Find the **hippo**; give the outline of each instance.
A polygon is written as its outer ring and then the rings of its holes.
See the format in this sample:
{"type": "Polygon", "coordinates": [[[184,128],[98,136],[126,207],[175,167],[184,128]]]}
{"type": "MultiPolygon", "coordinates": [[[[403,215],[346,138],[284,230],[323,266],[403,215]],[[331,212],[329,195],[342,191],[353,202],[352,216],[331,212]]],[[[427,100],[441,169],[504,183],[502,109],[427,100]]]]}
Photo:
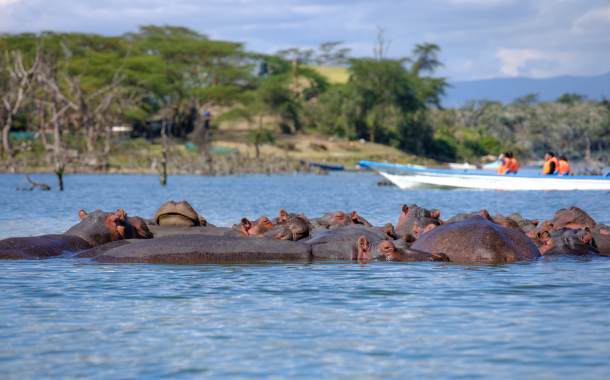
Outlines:
{"type": "Polygon", "coordinates": [[[289,218],[285,221],[278,222],[273,228],[260,235],[262,237],[267,237],[284,240],[297,241],[309,237],[309,225],[307,221],[299,216],[289,218]]]}
{"type": "Polygon", "coordinates": [[[483,209],[478,212],[474,212],[467,214],[466,213],[458,214],[446,221],[446,223],[460,222],[465,220],[473,216],[478,215],[491,222],[495,222],[493,218],[490,215],[487,210],[483,209]]]}
{"type": "Polygon", "coordinates": [[[405,204],[402,208],[402,213],[395,228],[396,234],[402,239],[408,242],[415,241],[422,232],[426,232],[433,228],[442,224],[440,220],[440,211],[436,209],[429,210],[420,207],[415,204],[408,206],[405,204]]]}
{"type": "Polygon", "coordinates": [[[195,234],[212,235],[221,236],[232,229],[225,227],[216,227],[208,224],[205,226],[181,227],[166,227],[154,225],[148,225],[148,227],[155,238],[163,236],[181,234],[195,234]]]}
{"type": "Polygon", "coordinates": [[[512,218],[501,216],[503,215],[497,215],[493,217],[494,223],[495,223],[501,226],[513,229],[517,231],[525,234],[525,231],[520,227],[519,223],[512,219],[512,218]]]}
{"type": "MultiPolygon", "coordinates": [[[[126,213],[122,210],[118,210],[114,213],[110,212],[95,211],[90,213],[80,210],[79,215],[82,221],[70,228],[63,234],[44,235],[35,237],[17,237],[0,240],[0,259],[30,259],[45,258],[62,255],[68,252],[76,252],[86,250],[111,242],[127,239],[142,238],[141,236],[152,237],[144,222],[134,228],[126,218],[126,213]]],[[[140,224],[142,219],[132,219],[140,224]]]]}
{"type": "Polygon", "coordinates": [[[540,238],[543,242],[543,246],[539,248],[542,256],[548,256],[565,254],[581,256],[588,255],[601,255],[600,251],[591,245],[592,239],[590,233],[582,229],[570,229],[565,227],[560,229],[553,229],[549,231],[543,231],[540,238]]]}
{"type": "Polygon", "coordinates": [[[299,217],[307,222],[309,222],[308,218],[302,213],[300,214],[292,213],[288,213],[285,209],[281,209],[277,218],[271,219],[272,224],[276,224],[280,222],[287,222],[292,219],[299,217]]]}
{"type": "Polygon", "coordinates": [[[189,234],[187,235],[171,235],[143,241],[114,248],[94,257],[93,261],[104,263],[142,263],[165,264],[198,264],[232,262],[247,262],[259,260],[310,260],[312,251],[309,245],[298,242],[292,242],[273,239],[264,239],[260,238],[244,239],[235,237],[189,234]]]}
{"type": "Polygon", "coordinates": [[[606,235],[610,234],[610,226],[600,223],[596,223],[596,225],[592,231],[593,232],[597,233],[606,234],[606,235]]]}
{"type": "Polygon", "coordinates": [[[512,229],[500,226],[479,215],[474,215],[463,221],[456,221],[439,226],[428,232],[415,242],[411,248],[431,253],[445,253],[451,261],[480,261],[511,262],[523,260],[532,260],[540,257],[540,252],[530,238],[512,229]]]}
{"type": "Polygon", "coordinates": [[[585,230],[589,229],[589,231],[594,229],[597,223],[584,211],[572,205],[569,209],[562,209],[558,210],[553,218],[550,222],[554,225],[554,228],[559,229],[565,227],[571,229],[581,229],[585,230]]]}
{"type": "Polygon", "coordinates": [[[396,232],[392,223],[388,223],[383,226],[380,227],[374,226],[372,228],[376,229],[383,233],[388,237],[392,239],[393,240],[398,240],[399,238],[396,232]]]}
{"type": "Polygon", "coordinates": [[[335,228],[316,234],[300,241],[311,245],[325,244],[332,242],[357,241],[361,236],[365,236],[369,241],[376,241],[387,240],[386,234],[374,228],[368,227],[361,225],[350,225],[350,226],[335,228]]]}
{"type": "Polygon", "coordinates": [[[189,203],[183,200],[184,201],[178,202],[170,201],[163,205],[155,214],[155,223],[160,226],[169,227],[184,227],[207,226],[207,221],[196,212],[189,203]]]}
{"type": "Polygon", "coordinates": [[[331,214],[330,213],[326,213],[320,218],[310,220],[318,223],[327,228],[334,228],[345,227],[350,225],[355,224],[363,225],[367,227],[372,227],[372,224],[365,219],[358,215],[356,211],[352,211],[349,215],[341,211],[336,212],[331,214]]]}
{"type": "Polygon", "coordinates": [[[528,219],[523,218],[520,214],[516,213],[511,213],[508,217],[516,222],[522,230],[526,233],[532,230],[536,229],[539,223],[539,219],[530,220],[528,219]]]}
{"type": "MultiPolygon", "coordinates": [[[[610,255],[610,234],[607,233],[591,232],[590,235],[592,239],[592,245],[604,255],[610,255]]],[[[608,230],[600,230],[603,232],[608,230]]]]}
{"type": "Polygon", "coordinates": [[[450,261],[448,257],[443,253],[437,253],[439,254],[424,252],[406,247],[399,250],[392,241],[368,242],[364,235],[357,240],[357,257],[359,262],[376,261],[408,262],[425,261],[450,261]]]}
{"type": "Polygon", "coordinates": [[[271,222],[265,215],[253,222],[250,221],[246,218],[242,218],[239,225],[234,225],[232,229],[224,232],[223,236],[234,237],[248,237],[253,235],[258,236],[270,230],[275,227],[271,222]]]}
{"type": "Polygon", "coordinates": [[[356,240],[344,241],[337,241],[326,243],[312,245],[312,255],[315,260],[334,260],[353,261],[358,260],[362,262],[379,260],[384,261],[402,261],[406,262],[421,261],[434,261],[434,255],[429,253],[410,249],[404,240],[399,240],[391,241],[387,240],[375,241],[368,240],[364,235],[356,240]],[[373,253],[368,256],[364,257],[361,251],[359,260],[359,249],[362,250],[358,245],[364,241],[360,239],[365,239],[368,252],[373,253]],[[379,252],[384,252],[387,247],[393,248],[391,257],[379,256],[379,252]]]}

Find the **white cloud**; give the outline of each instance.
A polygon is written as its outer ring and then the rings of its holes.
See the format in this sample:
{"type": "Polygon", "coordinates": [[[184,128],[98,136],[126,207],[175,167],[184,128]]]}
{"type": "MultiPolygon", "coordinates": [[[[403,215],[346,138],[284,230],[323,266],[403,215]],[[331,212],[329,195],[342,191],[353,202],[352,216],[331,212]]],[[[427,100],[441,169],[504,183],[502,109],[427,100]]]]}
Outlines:
{"type": "Polygon", "coordinates": [[[20,0],[0,0],[0,8],[2,8],[12,3],[19,1],[20,0]]]}
{"type": "Polygon", "coordinates": [[[504,75],[516,77],[520,75],[519,69],[525,66],[528,61],[535,60],[543,60],[547,59],[547,55],[541,51],[528,49],[512,49],[502,48],[497,51],[496,56],[498,58],[502,61],[500,70],[504,75]]]}
{"type": "Polygon", "coordinates": [[[583,15],[577,18],[574,22],[572,27],[572,31],[582,33],[587,26],[587,24],[598,21],[606,22],[610,22],[610,5],[606,8],[598,9],[594,9],[587,12],[583,15]]]}

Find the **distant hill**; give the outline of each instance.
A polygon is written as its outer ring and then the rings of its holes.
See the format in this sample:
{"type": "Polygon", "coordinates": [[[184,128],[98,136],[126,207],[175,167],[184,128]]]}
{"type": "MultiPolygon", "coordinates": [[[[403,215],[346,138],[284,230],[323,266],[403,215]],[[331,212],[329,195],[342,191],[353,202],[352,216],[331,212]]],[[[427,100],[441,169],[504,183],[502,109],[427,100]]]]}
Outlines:
{"type": "Polygon", "coordinates": [[[565,93],[575,93],[585,95],[590,99],[601,100],[603,94],[606,98],[610,98],[610,72],[604,75],[587,77],[569,76],[563,76],[545,79],[536,79],[516,77],[470,81],[461,81],[449,82],[453,87],[447,89],[447,94],[443,99],[442,104],[446,107],[454,108],[469,100],[476,99],[483,99],[499,101],[505,104],[512,103],[515,98],[538,92],[538,100],[543,102],[555,100],[565,93]]]}

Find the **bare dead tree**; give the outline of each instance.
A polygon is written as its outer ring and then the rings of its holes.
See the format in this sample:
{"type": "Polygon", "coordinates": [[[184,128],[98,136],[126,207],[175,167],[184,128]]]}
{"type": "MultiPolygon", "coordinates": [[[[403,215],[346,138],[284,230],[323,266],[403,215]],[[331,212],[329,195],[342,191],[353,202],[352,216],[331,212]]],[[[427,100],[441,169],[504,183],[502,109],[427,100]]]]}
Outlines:
{"type": "MultiPolygon", "coordinates": [[[[61,88],[57,83],[63,75],[56,71],[54,58],[49,54],[42,54],[41,67],[36,78],[45,95],[45,101],[38,102],[43,110],[39,111],[42,117],[41,125],[39,132],[44,135],[46,130],[49,125],[53,125],[53,145],[51,146],[47,143],[45,147],[53,152],[53,157],[55,166],[54,171],[58,177],[59,189],[63,191],[63,175],[66,164],[68,160],[65,147],[62,141],[62,133],[64,128],[67,123],[66,118],[68,111],[79,112],[79,107],[63,94],[61,88]],[[49,116],[48,120],[44,118],[45,114],[49,116]]],[[[42,141],[47,141],[45,137],[42,141]]]]}
{"type": "Polygon", "coordinates": [[[162,172],[161,176],[160,181],[162,185],[166,185],[167,181],[167,154],[169,147],[168,135],[167,126],[167,119],[163,116],[161,133],[162,139],[162,151],[163,157],[161,161],[162,167],[162,172]]]}
{"type": "Polygon", "coordinates": [[[41,45],[39,45],[36,53],[35,58],[30,67],[26,70],[22,53],[19,51],[5,52],[2,69],[7,71],[9,75],[8,80],[0,91],[2,105],[4,109],[2,113],[3,117],[2,126],[2,139],[3,149],[7,155],[7,161],[10,166],[14,161],[15,151],[11,146],[9,139],[9,133],[14,124],[17,114],[28,101],[32,91],[32,80],[40,66],[40,53],[41,45]]]}
{"type": "Polygon", "coordinates": [[[380,61],[384,60],[386,57],[392,41],[386,41],[384,35],[386,28],[382,28],[381,26],[377,25],[378,32],[377,35],[377,40],[373,48],[375,60],[380,61]]]}

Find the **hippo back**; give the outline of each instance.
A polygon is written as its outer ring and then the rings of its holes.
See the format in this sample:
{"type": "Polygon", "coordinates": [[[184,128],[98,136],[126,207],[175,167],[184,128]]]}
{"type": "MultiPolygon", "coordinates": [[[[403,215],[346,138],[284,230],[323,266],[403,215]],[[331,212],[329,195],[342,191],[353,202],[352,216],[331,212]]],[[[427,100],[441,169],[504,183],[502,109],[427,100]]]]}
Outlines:
{"type": "Polygon", "coordinates": [[[425,234],[415,242],[411,248],[432,253],[444,253],[453,261],[483,261],[510,262],[524,260],[531,260],[541,256],[535,244],[525,235],[512,229],[500,226],[477,215],[469,218],[464,221],[445,224],[435,228],[425,234]]]}
{"type": "Polygon", "coordinates": [[[313,245],[335,242],[353,241],[357,241],[361,236],[365,236],[368,241],[377,241],[386,240],[386,234],[374,228],[361,225],[349,225],[351,226],[334,228],[327,231],[321,232],[301,241],[301,242],[313,245]]]}

